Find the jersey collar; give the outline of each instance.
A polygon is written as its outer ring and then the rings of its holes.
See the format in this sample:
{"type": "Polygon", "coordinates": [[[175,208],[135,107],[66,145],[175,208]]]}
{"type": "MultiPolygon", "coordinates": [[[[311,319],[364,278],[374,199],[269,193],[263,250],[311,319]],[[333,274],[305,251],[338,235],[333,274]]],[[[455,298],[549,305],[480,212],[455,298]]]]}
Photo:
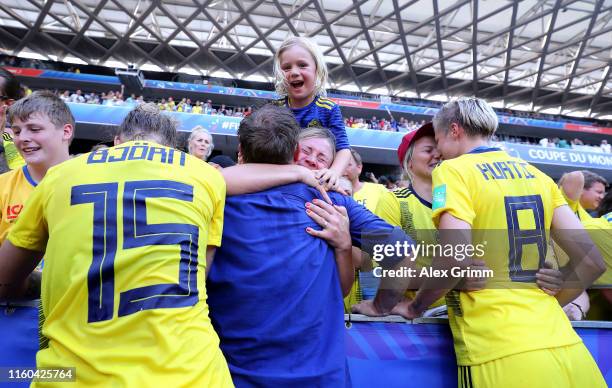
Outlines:
{"type": "Polygon", "coordinates": [[[501,148],[497,147],[482,146],[479,146],[466,153],[471,154],[476,154],[480,153],[497,151],[501,151],[501,148]]]}
{"type": "Polygon", "coordinates": [[[421,203],[431,209],[432,208],[432,204],[417,194],[412,185],[409,185],[408,189],[410,190],[421,203]]]}
{"type": "Polygon", "coordinates": [[[38,183],[33,179],[28,169],[27,170],[27,165],[24,165],[22,168],[23,173],[27,181],[34,187],[36,187],[38,183]]]}
{"type": "Polygon", "coordinates": [[[319,97],[317,94],[312,101],[310,103],[303,107],[299,108],[294,108],[289,105],[289,96],[285,97],[285,106],[293,111],[298,112],[305,110],[310,107],[318,101],[319,97]]]}

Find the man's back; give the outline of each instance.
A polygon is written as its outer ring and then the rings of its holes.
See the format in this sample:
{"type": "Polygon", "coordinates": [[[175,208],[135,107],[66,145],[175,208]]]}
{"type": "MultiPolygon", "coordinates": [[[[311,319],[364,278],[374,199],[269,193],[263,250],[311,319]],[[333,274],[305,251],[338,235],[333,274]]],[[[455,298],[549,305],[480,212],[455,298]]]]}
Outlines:
{"type": "Polygon", "coordinates": [[[130,142],[78,157],[50,170],[31,198],[21,220],[14,227],[8,238],[14,245],[46,253],[42,289],[42,304],[45,321],[41,333],[49,339],[49,347],[37,353],[38,367],[76,366],[77,381],[83,384],[156,385],[180,385],[231,386],[231,381],[208,316],[205,286],[206,245],[220,245],[225,189],[223,179],[213,168],[181,152],[154,143],[130,142]]]}
{"type": "Polygon", "coordinates": [[[221,338],[221,347],[227,359],[236,385],[263,384],[271,386],[281,386],[298,383],[302,386],[344,386],[345,375],[342,295],[333,250],[325,241],[308,235],[305,227],[318,228],[306,213],[305,203],[319,197],[317,191],[302,184],[291,184],[252,194],[229,197],[226,204],[222,248],[217,252],[207,280],[212,321],[221,338]]]}
{"type": "Polygon", "coordinates": [[[574,344],[580,342],[556,299],[546,294],[535,285],[535,271],[543,266],[554,208],[565,205],[563,197],[552,180],[525,162],[495,148],[479,148],[472,152],[442,163],[433,173],[434,194],[433,203],[433,223],[438,224],[440,215],[445,212],[471,225],[474,244],[484,244],[482,258],[496,275],[489,281],[487,289],[475,292],[449,292],[446,303],[454,308],[449,309],[449,318],[455,338],[455,347],[459,365],[474,365],[521,352],[574,344]]]}

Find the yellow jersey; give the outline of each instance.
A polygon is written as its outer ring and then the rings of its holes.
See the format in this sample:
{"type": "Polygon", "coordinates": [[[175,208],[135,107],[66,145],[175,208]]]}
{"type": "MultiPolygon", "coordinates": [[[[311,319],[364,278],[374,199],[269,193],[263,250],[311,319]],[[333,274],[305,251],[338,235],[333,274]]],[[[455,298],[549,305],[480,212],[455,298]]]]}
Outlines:
{"type": "Polygon", "coordinates": [[[567,203],[570,208],[583,223],[584,223],[585,220],[590,220],[594,219],[582,206],[579,201],[580,200],[573,200],[568,197],[567,196],[563,191],[561,188],[561,190],[563,195],[567,203]]]}
{"type": "MultiPolygon", "coordinates": [[[[563,193],[564,196],[569,206],[576,214],[595,245],[596,245],[604,260],[606,267],[606,272],[593,283],[596,285],[612,285],[612,226],[606,217],[606,215],[596,218],[587,213],[577,200],[573,200],[569,198],[563,193]]],[[[555,256],[559,266],[563,266],[567,264],[569,259],[566,253],[557,245],[553,244],[555,256]]]]}
{"type": "Polygon", "coordinates": [[[205,287],[206,245],[220,246],[225,196],[225,183],[219,172],[203,161],[179,151],[150,142],[136,141],[82,155],[51,168],[31,196],[19,220],[10,231],[8,239],[16,246],[45,252],[45,264],[41,295],[43,313],[46,318],[41,333],[49,340],[48,346],[37,353],[37,367],[76,367],[76,379],[79,386],[200,386],[221,387],[232,386],[231,377],[209,318],[205,287]]]}
{"type": "MultiPolygon", "coordinates": [[[[376,214],[393,226],[398,226],[413,239],[416,244],[434,244],[438,242],[437,231],[432,220],[432,204],[428,201],[418,195],[411,185],[409,188],[400,188],[391,192],[389,191],[382,196],[378,203],[376,214]]],[[[431,265],[433,257],[424,255],[420,255],[416,260],[417,266],[421,268],[431,265]]],[[[444,296],[432,304],[431,307],[437,307],[445,304],[444,296]]],[[[406,298],[414,299],[416,292],[413,290],[408,290],[405,294],[406,298]]]]}
{"type": "Polygon", "coordinates": [[[568,204],[570,207],[581,221],[589,220],[594,218],[583,208],[579,201],[571,201],[565,197],[567,200],[568,204]]]}
{"type": "Polygon", "coordinates": [[[535,283],[535,274],[544,263],[554,208],[567,205],[560,191],[552,180],[533,166],[496,148],[480,147],[455,159],[442,162],[433,172],[433,221],[437,227],[441,215],[446,212],[472,226],[472,245],[480,244],[481,257],[494,274],[486,289],[473,292],[452,291],[448,293],[449,319],[453,335],[458,365],[475,365],[526,351],[570,345],[581,342],[556,299],[540,290],[535,283]]]}
{"type": "MultiPolygon", "coordinates": [[[[364,182],[360,190],[353,194],[353,198],[357,202],[365,207],[373,213],[375,214],[376,206],[382,194],[389,191],[382,185],[368,182],[364,182]]],[[[355,269],[355,280],[348,295],[344,299],[345,313],[351,313],[351,306],[360,303],[363,299],[361,288],[361,284],[359,276],[359,271],[355,269]]]]}
{"type": "Polygon", "coordinates": [[[26,166],[5,173],[0,176],[0,246],[4,241],[8,234],[9,230],[17,220],[24,207],[24,205],[37,184],[32,178],[26,166]]]}
{"type": "Polygon", "coordinates": [[[590,218],[582,221],[584,228],[586,229],[594,243],[598,248],[604,260],[607,271],[594,282],[595,285],[608,286],[612,286],[612,224],[602,217],[596,218],[590,218]]]}
{"type": "Polygon", "coordinates": [[[363,182],[361,189],[352,194],[355,201],[362,205],[372,212],[375,213],[376,208],[381,196],[388,192],[387,188],[383,185],[369,182],[363,182]]]}
{"type": "Polygon", "coordinates": [[[3,144],[5,156],[9,169],[13,170],[18,169],[26,164],[24,160],[18,151],[16,147],[10,134],[6,132],[2,133],[3,140],[3,144]]]}

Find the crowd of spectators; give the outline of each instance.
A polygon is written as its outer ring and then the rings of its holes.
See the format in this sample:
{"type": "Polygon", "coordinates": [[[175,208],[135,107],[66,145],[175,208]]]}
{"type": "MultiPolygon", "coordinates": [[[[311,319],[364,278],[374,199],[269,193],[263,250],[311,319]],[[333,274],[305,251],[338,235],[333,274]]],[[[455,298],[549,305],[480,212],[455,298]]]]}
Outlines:
{"type": "MultiPolygon", "coordinates": [[[[189,98],[182,98],[181,100],[175,101],[173,97],[159,99],[155,102],[158,106],[160,110],[199,114],[205,114],[220,115],[236,117],[244,117],[249,115],[252,111],[252,107],[229,107],[224,104],[213,106],[211,99],[204,101],[199,100],[193,101],[189,98]]],[[[139,96],[132,94],[125,99],[122,91],[112,91],[99,93],[85,93],[81,90],[77,90],[73,92],[66,90],[62,92],[55,91],[63,101],[73,103],[98,104],[108,106],[135,106],[139,104],[153,101],[147,100],[141,95],[139,96]]]]}
{"type": "MultiPolygon", "coordinates": [[[[176,100],[172,97],[154,100],[160,110],[198,114],[206,114],[236,117],[245,117],[251,114],[253,107],[242,107],[228,106],[224,104],[214,104],[212,100],[208,99],[204,101],[187,98],[176,100]]],[[[492,140],[513,143],[546,147],[554,147],[601,153],[612,153],[611,146],[606,140],[602,140],[600,144],[586,144],[578,138],[571,140],[560,138],[541,138],[522,136],[515,136],[498,133],[492,140]]],[[[81,89],[73,92],[66,90],[56,92],[64,102],[98,104],[109,106],[134,106],[138,104],[151,101],[143,97],[132,94],[125,99],[122,91],[113,91],[98,93],[84,93],[81,89]]],[[[425,120],[410,120],[405,117],[401,117],[397,120],[374,116],[367,118],[350,116],[344,118],[346,127],[360,129],[365,129],[395,132],[409,132],[417,129],[425,124],[425,120]]]]}
{"type": "Polygon", "coordinates": [[[555,137],[553,138],[543,138],[539,140],[538,144],[543,147],[554,148],[574,149],[576,150],[612,154],[611,146],[606,139],[601,140],[600,144],[596,145],[592,145],[586,144],[581,140],[577,138],[569,141],[562,138],[555,137]]]}
{"type": "Polygon", "coordinates": [[[603,153],[612,153],[610,144],[604,139],[598,144],[588,144],[577,138],[570,140],[558,137],[548,138],[547,137],[543,138],[527,137],[523,136],[520,137],[502,134],[497,133],[493,138],[494,141],[497,141],[509,143],[514,143],[551,148],[555,148],[572,149],[580,151],[603,153]]]}
{"type": "Polygon", "coordinates": [[[409,120],[404,117],[400,117],[399,121],[397,121],[393,118],[389,119],[383,118],[378,118],[373,115],[370,119],[358,118],[352,116],[344,119],[346,127],[361,129],[367,129],[387,131],[398,132],[408,132],[417,129],[425,123],[425,120],[417,121],[409,120]]]}

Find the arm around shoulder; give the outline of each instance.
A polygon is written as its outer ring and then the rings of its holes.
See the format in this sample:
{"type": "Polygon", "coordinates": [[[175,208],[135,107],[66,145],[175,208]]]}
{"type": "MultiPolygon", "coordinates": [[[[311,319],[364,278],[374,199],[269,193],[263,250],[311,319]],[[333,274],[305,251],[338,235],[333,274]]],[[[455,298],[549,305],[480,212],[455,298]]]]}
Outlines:
{"type": "Polygon", "coordinates": [[[562,306],[564,306],[572,301],[581,294],[582,291],[587,288],[600,276],[604,273],[606,268],[601,254],[584,228],[582,224],[567,205],[557,207],[554,211],[551,229],[552,238],[567,254],[569,258],[569,262],[566,270],[565,282],[563,288],[556,296],[562,306]]]}
{"type": "Polygon", "coordinates": [[[297,165],[285,165],[257,164],[254,163],[250,164],[242,164],[226,168],[221,171],[226,183],[227,189],[227,195],[231,196],[256,192],[266,190],[278,186],[298,182],[302,182],[314,187],[318,183],[314,176],[314,172],[297,165]]]}
{"type": "Polygon", "coordinates": [[[564,174],[559,181],[559,186],[567,198],[572,201],[578,201],[582,193],[584,186],[584,175],[579,171],[574,171],[569,173],[564,174]]]}

